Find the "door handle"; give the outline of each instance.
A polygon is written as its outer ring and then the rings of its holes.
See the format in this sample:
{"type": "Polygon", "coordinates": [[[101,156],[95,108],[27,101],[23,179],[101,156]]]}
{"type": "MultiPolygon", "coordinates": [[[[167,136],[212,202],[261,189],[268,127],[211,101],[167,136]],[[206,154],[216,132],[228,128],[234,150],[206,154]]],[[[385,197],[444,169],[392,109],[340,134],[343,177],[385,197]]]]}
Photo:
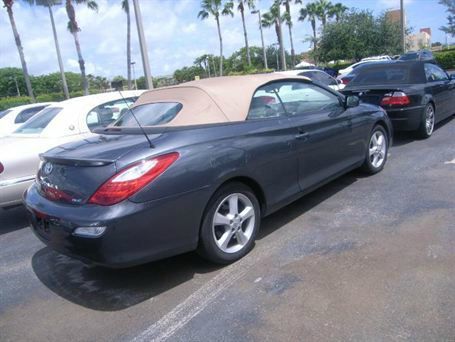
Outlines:
{"type": "Polygon", "coordinates": [[[299,132],[296,136],[295,134],[295,139],[303,140],[307,140],[310,136],[311,135],[307,132],[303,131],[299,131],[299,132]]]}

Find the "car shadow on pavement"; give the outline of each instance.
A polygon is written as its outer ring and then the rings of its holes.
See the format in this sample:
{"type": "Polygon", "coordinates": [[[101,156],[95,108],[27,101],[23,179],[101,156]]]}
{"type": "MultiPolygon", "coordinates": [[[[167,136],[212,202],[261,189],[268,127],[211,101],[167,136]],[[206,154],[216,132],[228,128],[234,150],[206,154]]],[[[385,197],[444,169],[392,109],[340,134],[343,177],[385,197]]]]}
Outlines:
{"type": "Polygon", "coordinates": [[[102,311],[116,311],[125,309],[150,299],[179,285],[192,279],[195,274],[202,274],[216,270],[221,267],[210,263],[199,257],[194,253],[188,253],[156,262],[125,269],[113,269],[92,265],[88,265],[76,260],[53,251],[46,246],[32,256],[32,269],[41,282],[53,292],[71,302],[93,310],[102,311]]]}
{"type": "Polygon", "coordinates": [[[25,207],[22,205],[7,209],[0,208],[0,236],[11,232],[20,229],[26,228],[28,225],[28,221],[25,207]]]}
{"type": "MultiPolygon", "coordinates": [[[[71,302],[94,310],[105,311],[113,311],[122,310],[154,297],[192,279],[197,274],[202,274],[215,271],[222,267],[204,260],[195,253],[189,253],[144,265],[126,269],[109,269],[92,265],[87,265],[79,261],[60,254],[46,247],[36,252],[32,259],[32,266],[35,273],[41,282],[53,292],[71,302]]],[[[328,198],[355,182],[364,175],[358,171],[353,171],[280,210],[264,219],[258,239],[262,239],[311,209],[328,198]]]]}
{"type": "MultiPolygon", "coordinates": [[[[413,143],[414,141],[419,140],[415,132],[401,131],[397,132],[395,132],[393,139],[393,147],[395,147],[410,144],[408,143],[413,143]]],[[[451,122],[453,120],[454,116],[450,116],[449,118],[445,119],[440,122],[437,123],[434,128],[434,132],[451,122]]]]}

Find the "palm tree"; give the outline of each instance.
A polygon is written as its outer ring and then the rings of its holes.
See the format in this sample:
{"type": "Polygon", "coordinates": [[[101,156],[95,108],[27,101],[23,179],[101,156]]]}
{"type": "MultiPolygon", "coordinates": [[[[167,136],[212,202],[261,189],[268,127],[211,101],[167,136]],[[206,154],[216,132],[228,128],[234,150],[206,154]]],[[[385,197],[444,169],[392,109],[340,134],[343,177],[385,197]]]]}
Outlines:
{"type": "Polygon", "coordinates": [[[129,0],[122,0],[122,8],[125,12],[127,17],[127,69],[128,89],[130,90],[132,89],[131,68],[131,24],[130,15],[129,0]]]}
{"type": "Polygon", "coordinates": [[[222,0],[202,0],[201,5],[202,10],[198,13],[198,17],[202,20],[206,20],[209,16],[213,16],[216,20],[219,39],[220,53],[220,66],[219,64],[220,76],[224,75],[223,74],[223,48],[221,31],[220,24],[220,15],[228,15],[233,16],[233,2],[229,1],[223,4],[222,0]]]}
{"type": "MultiPolygon", "coordinates": [[[[285,14],[284,14],[286,25],[288,26],[289,34],[291,49],[291,55],[293,67],[295,64],[295,53],[293,41],[292,30],[292,26],[293,26],[290,8],[290,4],[291,0],[283,0],[283,3],[285,7],[285,14]]],[[[301,0],[295,0],[295,3],[301,3],[301,0]]]]}
{"type": "Polygon", "coordinates": [[[97,3],[93,0],[66,0],[66,10],[69,20],[68,25],[68,29],[73,36],[78,56],[78,60],[81,72],[82,84],[84,95],[89,95],[88,86],[88,82],[85,71],[85,62],[82,56],[78,34],[80,28],[77,23],[75,10],[73,5],[73,1],[76,4],[86,4],[89,9],[98,11],[98,7],[97,3]]]}
{"type": "Polygon", "coordinates": [[[335,3],[331,8],[329,12],[329,17],[333,18],[334,16],[337,23],[338,22],[339,22],[341,17],[348,9],[349,8],[340,3],[335,3]]]}
{"type": "Polygon", "coordinates": [[[244,12],[245,10],[245,4],[250,10],[254,9],[255,5],[255,1],[253,0],[236,0],[238,1],[238,5],[237,9],[240,11],[241,15],[242,22],[244,34],[246,52],[248,65],[251,66],[251,58],[249,48],[247,32],[246,28],[244,12]]]}
{"type": "Polygon", "coordinates": [[[286,18],[281,16],[280,5],[280,0],[275,0],[269,10],[269,11],[263,14],[261,24],[263,27],[268,28],[274,26],[277,37],[278,44],[280,49],[280,56],[281,64],[284,70],[286,70],[285,56],[284,51],[284,47],[283,43],[282,34],[281,24],[286,18]]]}
{"type": "Polygon", "coordinates": [[[316,20],[318,19],[320,12],[317,4],[313,2],[314,3],[308,3],[305,7],[300,9],[300,15],[298,20],[303,21],[308,20],[310,23],[312,28],[313,34],[313,40],[312,38],[314,50],[315,49],[316,49],[317,40],[316,29],[316,20]]]}
{"type": "Polygon", "coordinates": [[[17,30],[12,8],[15,0],[3,0],[4,6],[6,8],[9,18],[13,33],[16,44],[21,62],[23,72],[27,90],[29,96],[35,103],[35,98],[33,92],[29,75],[23,51],[23,49],[19,34],[17,30]]]}
{"type": "Polygon", "coordinates": [[[328,19],[332,10],[332,3],[328,0],[319,0],[315,3],[318,9],[318,17],[320,20],[322,24],[323,28],[325,28],[328,19]]]}
{"type": "Polygon", "coordinates": [[[52,7],[58,4],[60,4],[60,0],[27,0],[31,5],[42,6],[49,8],[48,9],[54,39],[54,43],[56,50],[57,58],[59,66],[62,82],[62,86],[64,94],[66,99],[70,99],[68,87],[65,74],[62,60],[60,50],[57,33],[55,25],[52,7]]]}

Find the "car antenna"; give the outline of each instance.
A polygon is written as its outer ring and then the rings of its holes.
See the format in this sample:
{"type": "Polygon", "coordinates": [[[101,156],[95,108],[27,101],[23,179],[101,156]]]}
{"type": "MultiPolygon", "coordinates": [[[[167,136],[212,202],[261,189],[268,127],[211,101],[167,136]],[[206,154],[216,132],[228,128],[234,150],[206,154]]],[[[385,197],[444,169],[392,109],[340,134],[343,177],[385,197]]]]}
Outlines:
{"type": "Polygon", "coordinates": [[[129,112],[133,117],[137,123],[147,141],[148,141],[150,148],[154,148],[154,146],[146,133],[144,129],[135,115],[133,111],[128,103],[122,94],[120,90],[119,89],[119,93],[126,105],[129,112]]]}

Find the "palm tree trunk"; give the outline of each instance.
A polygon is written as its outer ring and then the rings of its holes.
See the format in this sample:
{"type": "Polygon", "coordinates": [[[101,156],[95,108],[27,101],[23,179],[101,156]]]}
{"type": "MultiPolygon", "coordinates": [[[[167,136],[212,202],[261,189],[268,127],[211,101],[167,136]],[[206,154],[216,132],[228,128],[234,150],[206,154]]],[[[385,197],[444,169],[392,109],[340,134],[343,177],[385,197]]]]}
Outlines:
{"type": "Polygon", "coordinates": [[[248,65],[251,66],[251,59],[249,47],[248,40],[247,32],[246,27],[244,13],[244,9],[242,8],[240,12],[241,12],[241,16],[242,20],[244,34],[245,44],[248,65]]]}
{"type": "Polygon", "coordinates": [[[314,37],[313,43],[313,47],[315,51],[316,49],[316,42],[317,38],[316,31],[316,23],[313,19],[311,22],[311,24],[313,32],[313,39],[314,37]]]}
{"type": "Polygon", "coordinates": [[[62,60],[60,50],[55,24],[53,15],[52,6],[50,1],[48,1],[48,8],[53,32],[54,40],[57,56],[60,71],[62,80],[62,86],[64,94],[66,99],[70,98],[65,74],[62,60]]]}
{"type": "Polygon", "coordinates": [[[89,95],[88,87],[88,83],[85,70],[85,63],[82,54],[79,41],[78,34],[79,28],[76,21],[75,12],[74,8],[72,4],[72,0],[66,0],[66,9],[68,17],[70,21],[69,26],[70,31],[74,39],[78,57],[78,61],[80,68],[81,72],[82,84],[84,95],[89,95]]]}
{"type": "Polygon", "coordinates": [[[34,103],[35,99],[33,92],[29,75],[27,67],[20,38],[15,22],[13,13],[12,8],[13,3],[4,1],[5,6],[7,9],[7,11],[11,25],[15,41],[18,51],[20,58],[21,63],[25,81],[28,95],[34,103]]]}
{"type": "Polygon", "coordinates": [[[220,67],[219,65],[220,76],[223,76],[223,48],[221,31],[220,26],[219,18],[220,17],[216,16],[217,27],[218,31],[220,48],[220,67]]]}
{"type": "Polygon", "coordinates": [[[278,23],[280,42],[279,40],[280,46],[280,52],[282,69],[283,69],[285,72],[287,68],[286,63],[285,51],[284,48],[282,30],[282,22],[280,9],[280,5],[278,3],[278,23]]]}
{"type": "Polygon", "coordinates": [[[127,69],[128,89],[130,90],[132,89],[131,68],[131,24],[129,6],[129,0],[125,0],[127,1],[127,6],[125,7],[127,18],[127,69]]]}
{"type": "Polygon", "coordinates": [[[293,68],[295,65],[295,52],[293,43],[292,28],[291,14],[290,7],[290,1],[288,0],[285,3],[286,12],[289,18],[288,17],[289,20],[287,24],[289,32],[290,42],[291,48],[292,66],[293,68]]]}
{"type": "Polygon", "coordinates": [[[288,25],[290,41],[291,49],[292,63],[292,67],[294,67],[296,63],[295,62],[295,52],[293,42],[292,30],[292,26],[290,25],[288,25]]]}
{"type": "Polygon", "coordinates": [[[77,31],[72,33],[74,38],[75,43],[78,57],[78,61],[80,68],[81,71],[82,85],[84,95],[89,95],[88,86],[88,81],[86,75],[85,66],[85,62],[82,56],[79,39],[77,31]]]}

